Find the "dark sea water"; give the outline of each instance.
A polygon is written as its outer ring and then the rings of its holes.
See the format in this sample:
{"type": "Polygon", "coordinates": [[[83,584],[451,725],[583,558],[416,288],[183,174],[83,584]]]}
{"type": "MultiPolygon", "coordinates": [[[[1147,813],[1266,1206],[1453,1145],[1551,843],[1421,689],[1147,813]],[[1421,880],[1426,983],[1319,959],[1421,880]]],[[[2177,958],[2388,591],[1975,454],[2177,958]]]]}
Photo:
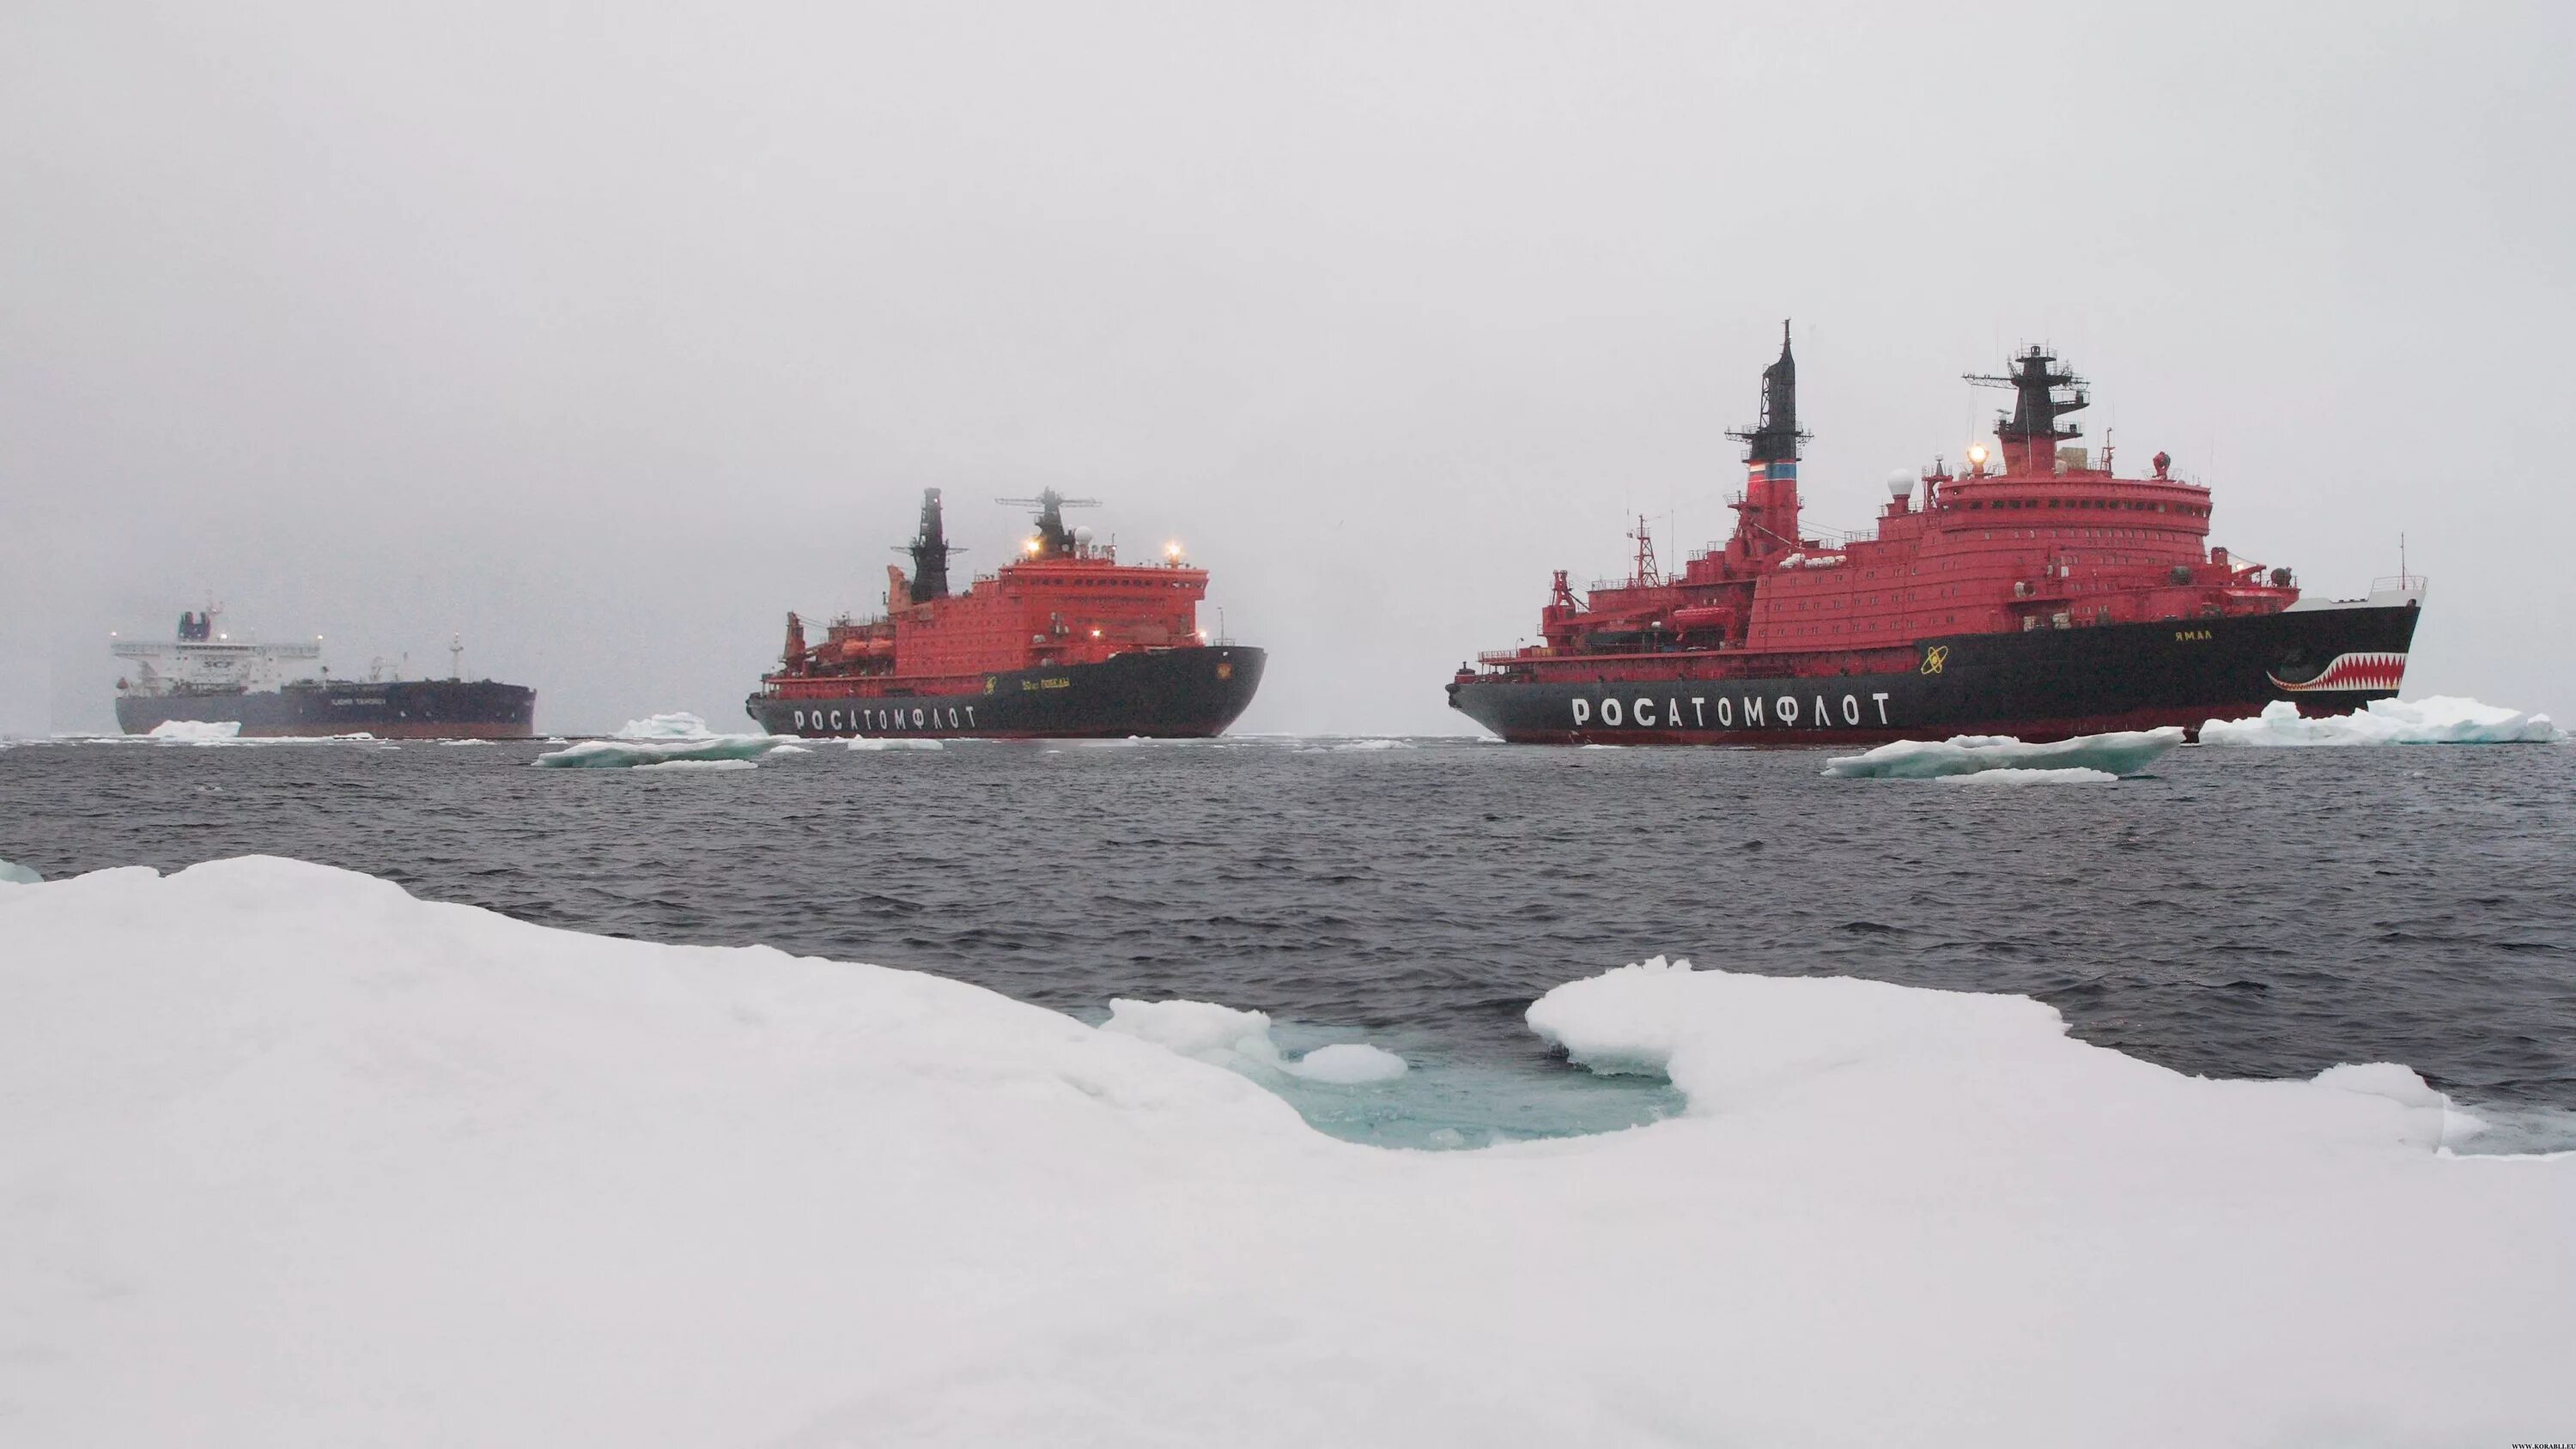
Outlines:
{"type": "Polygon", "coordinates": [[[1273,1014],[1285,1045],[1368,1039],[1421,1067],[1401,1109],[1362,1094],[1300,1104],[1335,1131],[1394,1139],[1443,1121],[1468,1131],[1560,1132],[1645,1119],[1671,1107],[1669,1088],[1605,1084],[1553,1060],[1520,1015],[1548,987],[1659,953],[1727,969],[2029,994],[2060,1008],[2082,1038],[2195,1074],[2300,1077],[2339,1062],[2401,1061],[2467,1104],[2576,1110],[2576,749],[2552,745],[2175,751],[2147,777],[2109,785],[1968,785],[1820,778],[1820,752],[1525,748],[1459,741],[1244,740],[1182,744],[952,744],[941,752],[816,750],[732,772],[530,770],[540,746],[46,744],[0,749],[0,855],[48,875],[267,852],[331,863],[550,926],[662,941],[743,944],[934,971],[1097,1020],[1113,997],[1200,999],[1273,1014]]]}

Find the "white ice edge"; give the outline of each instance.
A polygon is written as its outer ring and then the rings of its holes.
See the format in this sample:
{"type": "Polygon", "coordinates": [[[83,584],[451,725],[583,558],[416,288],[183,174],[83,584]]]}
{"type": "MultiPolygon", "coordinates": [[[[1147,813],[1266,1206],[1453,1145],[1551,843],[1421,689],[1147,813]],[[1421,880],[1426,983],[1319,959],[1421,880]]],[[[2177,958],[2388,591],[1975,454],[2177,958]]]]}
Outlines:
{"type": "MultiPolygon", "coordinates": [[[[1453,1153],[1388,1152],[1327,1139],[1254,1084],[1160,1046],[940,978],[745,948],[673,947],[548,930],[317,865],[257,858],[0,888],[0,1388],[16,1443],[1198,1443],[2333,1444],[2507,1443],[2564,1433],[2576,1326],[2576,1157],[2451,1157],[2441,1100],[2403,1067],[2343,1067],[2312,1081],[2203,1081],[2075,1041],[2043,1004],[1842,979],[1774,979],[1645,963],[1562,985],[1530,1008],[1531,1025],[1587,1063],[1669,1072],[1689,1113],[1636,1131],[1453,1153]]],[[[1164,1013],[1232,1052],[1247,1023],[1211,1008],[1164,1013]]]]}
{"type": "Polygon", "coordinates": [[[1103,1030],[1152,1042],[1185,1057],[1221,1066],[1259,1080],[1270,1073],[1339,1086],[1389,1081],[1407,1074],[1408,1064],[1400,1056],[1369,1044],[1343,1043],[1321,1046],[1293,1060],[1281,1051],[1271,1035],[1271,1019],[1264,1013],[1187,1000],[1146,1002],[1116,998],[1103,1030]]]}

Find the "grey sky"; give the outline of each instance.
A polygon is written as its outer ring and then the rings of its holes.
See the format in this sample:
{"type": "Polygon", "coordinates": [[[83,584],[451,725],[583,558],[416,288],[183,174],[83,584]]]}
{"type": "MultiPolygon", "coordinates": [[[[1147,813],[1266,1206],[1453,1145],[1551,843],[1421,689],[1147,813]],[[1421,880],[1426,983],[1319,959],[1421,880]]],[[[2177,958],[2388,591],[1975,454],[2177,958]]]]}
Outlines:
{"type": "Polygon", "coordinates": [[[1274,651],[1248,730],[1458,729],[1439,688],[1461,657],[1529,633],[1553,566],[1586,580],[1621,568],[1626,516],[1650,513],[1667,559],[1716,535],[1780,317],[1796,317],[1812,519],[1864,526],[1889,474],[1982,434],[1998,399],[1957,379],[2048,340],[2096,385],[2086,430],[2216,487],[2215,540],[2343,596],[2409,560],[2434,581],[2409,685],[2576,717],[2568,464],[2576,454],[2576,184],[2569,178],[2576,7],[2028,7],[1933,15],[1892,7],[1127,6],[5,5],[0,40],[0,731],[111,727],[109,629],[158,633],[211,590],[246,631],[327,635],[337,669],[405,653],[427,669],[461,630],[470,670],[534,685],[551,731],[687,707],[731,729],[789,610],[869,609],[929,484],[977,573],[1002,559],[1022,520],[988,500],[1054,485],[1106,500],[1086,521],[1132,550],[1186,540],[1234,636],[1274,651]]]}

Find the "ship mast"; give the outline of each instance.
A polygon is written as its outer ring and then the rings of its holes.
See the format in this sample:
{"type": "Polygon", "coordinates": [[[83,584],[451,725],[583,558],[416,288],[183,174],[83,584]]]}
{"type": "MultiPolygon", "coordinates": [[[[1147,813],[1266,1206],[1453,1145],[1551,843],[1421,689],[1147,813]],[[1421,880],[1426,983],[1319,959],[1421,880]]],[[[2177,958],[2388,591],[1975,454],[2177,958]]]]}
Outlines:
{"type": "Polygon", "coordinates": [[[1635,529],[1628,534],[1636,544],[1632,586],[1643,587],[1660,586],[1664,581],[1660,572],[1646,517],[1640,514],[1635,529]]]}
{"type": "Polygon", "coordinates": [[[945,538],[941,489],[925,488],[917,537],[904,549],[913,559],[914,572],[908,587],[909,601],[922,602],[948,597],[949,591],[947,566],[950,555],[962,550],[948,544],[945,538]]]}
{"type": "Polygon", "coordinates": [[[1778,359],[1763,371],[1761,420],[1754,427],[1729,430],[1728,436],[1745,442],[1748,473],[1745,495],[1729,504],[1740,514],[1730,554],[1741,560],[1758,560],[1798,546],[1800,505],[1797,490],[1797,465],[1801,444],[1812,436],[1798,429],[1796,410],[1796,376],[1790,341],[1790,323],[1784,319],[1782,348],[1778,359]]]}
{"type": "Polygon", "coordinates": [[[2056,463],[2055,444],[2081,435],[2080,427],[2057,425],[2060,417],[2089,405],[2083,378],[2057,367],[2058,358],[2034,344],[2015,360],[2015,370],[2007,375],[1964,374],[1964,379],[1980,386],[2007,387],[2016,390],[2016,405],[2010,415],[1998,414],[1996,434],[2003,443],[2007,474],[2054,474],[2056,463]],[[2068,395],[2061,398],[2058,389],[2065,389],[2068,395]]]}

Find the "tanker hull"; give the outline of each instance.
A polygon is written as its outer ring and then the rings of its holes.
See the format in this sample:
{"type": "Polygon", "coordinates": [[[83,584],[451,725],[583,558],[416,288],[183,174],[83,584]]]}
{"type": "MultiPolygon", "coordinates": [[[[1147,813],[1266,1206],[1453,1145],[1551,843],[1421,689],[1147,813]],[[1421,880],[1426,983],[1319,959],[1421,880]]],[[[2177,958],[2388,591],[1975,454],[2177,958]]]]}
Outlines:
{"type": "Polygon", "coordinates": [[[240,737],[322,737],[363,733],[379,738],[439,738],[523,739],[531,737],[535,691],[521,686],[484,681],[430,680],[367,682],[297,683],[265,691],[126,693],[115,702],[119,726],[127,734],[147,734],[163,723],[174,721],[238,723],[240,737]]]}
{"type": "Polygon", "coordinates": [[[800,682],[794,694],[775,689],[749,696],[745,710],[768,733],[809,737],[1110,738],[1196,738],[1217,736],[1249,707],[1267,660],[1261,648],[1218,645],[1131,652],[1090,663],[989,673],[966,689],[912,689],[897,681],[847,680],[835,691],[800,682]]]}
{"type": "Polygon", "coordinates": [[[2293,609],[2277,613],[1932,638],[1913,645],[1911,668],[1878,672],[1799,672],[1732,651],[1602,657],[1584,662],[1600,677],[1578,682],[1486,677],[1450,685],[1450,704],[1507,741],[1535,743],[1820,745],[1997,733],[2035,742],[2100,732],[2172,725],[2195,731],[2207,719],[2251,717],[2275,700],[2289,700],[2307,714],[2345,713],[2396,694],[2420,609],[2404,604],[2293,609]]]}

